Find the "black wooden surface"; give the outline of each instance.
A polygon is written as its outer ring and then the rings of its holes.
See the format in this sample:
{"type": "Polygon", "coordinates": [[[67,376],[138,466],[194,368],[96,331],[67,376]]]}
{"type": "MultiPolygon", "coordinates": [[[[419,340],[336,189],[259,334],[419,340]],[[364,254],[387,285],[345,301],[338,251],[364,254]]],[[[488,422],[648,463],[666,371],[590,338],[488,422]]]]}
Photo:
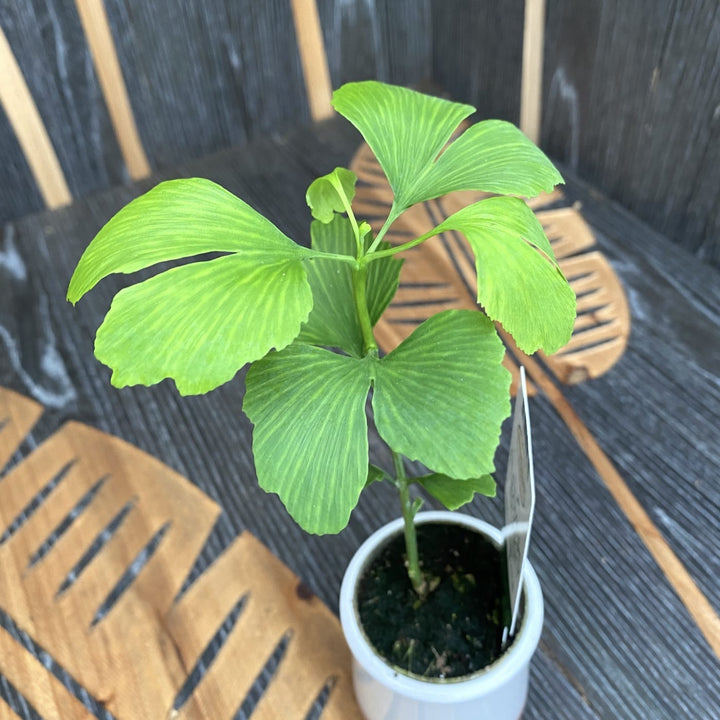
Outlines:
{"type": "MultiPolygon", "coordinates": [[[[39,111],[73,196],[77,196],[118,183],[125,177],[125,171],[77,12],[73,3],[19,2],[0,0],[0,23],[39,111]]],[[[41,197],[6,117],[0,108],[0,155],[2,162],[0,173],[0,221],[19,216],[44,207],[41,197]]]]}
{"type": "MultiPolygon", "coordinates": [[[[364,536],[398,514],[392,490],[376,484],[365,493],[346,530],[337,536],[308,537],[288,518],[278,500],[257,488],[249,450],[250,424],[240,411],[243,391],[241,377],[204,397],[180,399],[167,382],[153,388],[112,389],[108,371],[92,357],[93,334],[121,282],[110,277],[74,309],[63,300],[68,280],[81,251],[107,218],[150,182],[82,199],[69,209],[33,216],[5,226],[0,251],[0,384],[40,400],[49,410],[24,447],[26,453],[67,419],[77,419],[128,440],[180,471],[222,505],[224,511],[193,574],[197,573],[245,527],[262,540],[334,610],[343,569],[364,536]]],[[[525,718],[530,720],[703,719],[720,718],[720,664],[669,584],[548,401],[539,396],[531,401],[538,502],[530,556],[541,580],[547,609],[541,648],[534,658],[531,692],[525,718]]],[[[567,192],[582,201],[585,215],[625,285],[634,317],[629,347],[619,364],[604,377],[563,390],[716,609],[720,608],[720,322],[720,275],[574,179],[567,192]]],[[[300,241],[307,241],[309,214],[304,202],[305,188],[314,177],[348,161],[358,144],[358,136],[338,119],[185,165],[169,175],[202,175],[219,182],[271,217],[282,230],[300,241]]],[[[476,500],[468,510],[499,525],[502,500],[476,500]]],[[[387,463],[387,456],[374,435],[371,444],[374,462],[387,463]]],[[[505,474],[507,431],[497,458],[499,479],[505,474]]],[[[18,703],[0,680],[0,692],[17,709],[18,703]]]]}
{"type": "Polygon", "coordinates": [[[669,237],[716,267],[720,267],[720,16],[720,4],[715,0],[644,0],[636,3],[619,0],[548,0],[544,80],[543,144],[551,154],[570,163],[579,175],[608,194],[669,237]]]}
{"type": "MultiPolygon", "coordinates": [[[[630,3],[622,0],[547,0],[543,90],[542,145],[551,155],[565,162],[581,177],[627,207],[660,232],[716,267],[720,267],[720,5],[716,0],[644,0],[630,3]]],[[[519,121],[523,15],[523,0],[483,3],[472,0],[436,0],[433,4],[433,78],[451,92],[453,98],[476,104],[482,117],[497,116],[519,121]]]]}
{"type": "MultiPolygon", "coordinates": [[[[544,70],[542,145],[555,157],[676,242],[716,267],[720,265],[720,7],[716,0],[582,0],[547,0],[544,70]]],[[[288,129],[309,116],[288,0],[189,0],[183,1],[105,0],[105,5],[141,138],[153,168],[161,168],[202,156],[267,132],[288,129]]],[[[519,120],[524,0],[317,0],[333,88],[349,80],[372,78],[413,85],[431,79],[456,99],[476,104],[480,116],[519,120]]],[[[0,0],[0,21],[37,104],[74,197],[114,185],[127,176],[73,2],[0,0]]],[[[0,110],[0,220],[15,218],[42,208],[42,201],[6,118],[0,110]]]]}
{"type": "MultiPolygon", "coordinates": [[[[186,0],[180,3],[170,0],[104,0],[109,23],[142,144],[152,168],[161,168],[211,153],[268,132],[284,130],[310,119],[289,0],[186,0]]],[[[0,23],[40,112],[74,198],[126,181],[127,175],[74,2],[0,0],[0,23]]],[[[429,78],[431,71],[430,1],[402,0],[320,0],[318,5],[333,86],[352,80],[375,78],[400,84],[413,84],[429,78]]],[[[5,115],[0,108],[0,222],[43,209],[42,199],[5,115]]]]}
{"type": "Polygon", "coordinates": [[[433,79],[448,92],[452,99],[470,102],[478,109],[478,119],[495,117],[518,123],[520,115],[521,78],[524,12],[524,0],[507,0],[477,3],[470,0],[432,0],[432,23],[433,79]]]}

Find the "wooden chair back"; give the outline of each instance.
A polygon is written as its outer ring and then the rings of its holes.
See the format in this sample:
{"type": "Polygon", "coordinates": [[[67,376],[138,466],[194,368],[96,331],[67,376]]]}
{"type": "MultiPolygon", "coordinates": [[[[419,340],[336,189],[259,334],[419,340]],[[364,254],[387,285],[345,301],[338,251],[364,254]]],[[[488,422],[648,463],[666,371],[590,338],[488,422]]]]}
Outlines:
{"type": "MultiPolygon", "coordinates": [[[[0,102],[45,206],[56,209],[71,202],[73,194],[40,112],[4,31],[0,28],[0,102]]],[[[149,175],[155,167],[149,158],[139,132],[119,58],[105,5],[103,0],[75,0],[75,6],[92,61],[124,167],[124,174],[134,181],[149,175]]],[[[315,0],[290,0],[310,118],[321,119],[331,114],[330,98],[331,92],[330,78],[317,7],[315,0]]]]}

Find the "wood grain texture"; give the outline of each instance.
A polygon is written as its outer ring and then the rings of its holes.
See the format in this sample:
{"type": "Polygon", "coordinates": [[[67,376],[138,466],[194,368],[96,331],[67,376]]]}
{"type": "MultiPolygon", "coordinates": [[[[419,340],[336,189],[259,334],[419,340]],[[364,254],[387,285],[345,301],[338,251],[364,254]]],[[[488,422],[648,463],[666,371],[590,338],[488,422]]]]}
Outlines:
{"type": "Polygon", "coordinates": [[[93,59],[94,64],[121,151],[130,177],[135,180],[143,178],[150,173],[150,167],[138,134],[125,83],[120,69],[105,10],[103,0],[76,0],[75,4],[79,14],[93,59]]]}
{"type": "Polygon", "coordinates": [[[543,146],[554,156],[568,163],[576,172],[663,233],[710,263],[720,268],[720,202],[720,7],[714,0],[642,2],[630,3],[608,0],[577,3],[572,0],[554,0],[548,3],[544,85],[543,146]]]}
{"type": "Polygon", "coordinates": [[[468,102],[478,109],[478,119],[499,118],[518,123],[520,116],[524,13],[525,0],[502,0],[502,2],[478,3],[471,0],[432,0],[432,32],[433,78],[454,100],[468,102]]]}
{"type": "Polygon", "coordinates": [[[333,688],[322,718],[330,720],[362,720],[351,690],[350,654],[341,632],[337,618],[302,584],[298,578],[251,535],[244,533],[191,588],[168,616],[168,630],[176,639],[179,654],[188,668],[201,653],[219,618],[225,617],[240,597],[247,596],[247,601],[234,632],[189,702],[175,717],[184,718],[231,720],[281,638],[288,635],[288,647],[276,673],[253,713],[253,717],[272,719],[280,717],[305,718],[326,683],[331,682],[333,688]],[[232,688],[232,692],[221,692],[221,688],[232,688]]]}
{"type": "Polygon", "coordinates": [[[180,4],[164,0],[151,4],[135,1],[107,0],[106,6],[124,78],[127,84],[139,131],[152,166],[160,167],[203,155],[267,132],[308,120],[309,114],[290,6],[287,0],[271,0],[261,3],[195,0],[180,4]]]}
{"type": "MultiPolygon", "coordinates": [[[[4,578],[0,596],[0,674],[42,717],[78,720],[98,716],[50,669],[52,663],[116,720],[150,717],[231,720],[252,697],[254,718],[307,717],[325,687],[330,689],[322,716],[331,720],[361,718],[351,690],[349,653],[337,620],[297,577],[253,537],[245,532],[175,603],[175,598],[220,509],[193,485],[155,460],[124,442],[78,423],[68,423],[7,474],[0,486],[0,562],[4,578]],[[271,671],[266,664],[283,637],[287,646],[271,671]],[[264,671],[271,675],[264,693],[255,688],[264,671]]],[[[9,455],[18,444],[16,436],[35,421],[39,405],[0,387],[0,414],[5,420],[0,436],[0,458],[9,455]]]]}
{"type": "Polygon", "coordinates": [[[376,79],[403,85],[417,84],[431,78],[432,40],[430,0],[317,0],[333,87],[337,87],[346,82],[369,79],[376,79]]]}
{"type": "Polygon", "coordinates": [[[42,406],[38,403],[0,386],[0,431],[2,439],[0,443],[0,473],[35,424],[42,413],[42,406]]]}
{"type": "Polygon", "coordinates": [[[526,0],[524,18],[521,94],[520,117],[519,127],[534,143],[539,144],[542,103],[542,84],[544,52],[545,12],[546,5],[545,0],[526,0]]]}
{"type": "Polygon", "coordinates": [[[70,192],[56,154],[34,101],[5,35],[0,26],[0,66],[3,70],[3,76],[0,85],[0,102],[22,148],[28,165],[38,186],[46,206],[54,208],[67,204],[71,201],[70,192]]]}
{"type": "MultiPolygon", "coordinates": [[[[542,100],[542,146],[581,176],[702,259],[720,267],[720,186],[717,169],[720,165],[720,9],[714,0],[666,0],[625,3],[614,0],[548,0],[542,100]]],[[[106,0],[107,15],[140,134],[152,167],[167,166],[306,121],[310,117],[290,9],[286,0],[271,0],[261,3],[193,0],[183,3],[106,0]]],[[[520,122],[524,0],[483,3],[466,0],[317,0],[332,85],[370,77],[408,85],[431,79],[456,99],[476,104],[480,117],[499,117],[520,122]]],[[[0,3],[0,22],[38,108],[71,194],[75,197],[125,181],[127,173],[77,13],[70,3],[32,1],[0,3]]],[[[7,118],[0,116],[0,153],[5,160],[0,197],[0,221],[42,209],[42,200],[7,118]]]]}
{"type": "Polygon", "coordinates": [[[316,0],[291,0],[291,6],[293,13],[293,18],[303,72],[310,113],[313,120],[320,120],[331,116],[333,112],[331,104],[331,86],[327,59],[320,24],[316,0]]]}
{"type": "MultiPolygon", "coordinates": [[[[220,509],[183,478],[129,445],[78,423],[68,423],[5,477],[0,487],[0,523],[3,529],[0,557],[5,579],[0,592],[0,608],[117,718],[165,717],[184,671],[167,648],[169,640],[158,621],[166,614],[220,509]],[[160,530],[165,529],[160,543],[104,617],[97,614],[125,574],[160,530]],[[79,500],[99,481],[103,484],[88,506],[77,512],[79,500]],[[99,554],[85,564],[88,550],[99,543],[99,554]],[[73,516],[69,526],[63,521],[73,516]]],[[[19,646],[1,661],[12,669],[26,651],[19,646]]]]}
{"type": "MultiPolygon", "coordinates": [[[[122,159],[94,71],[80,21],[73,5],[69,3],[49,3],[32,1],[22,3],[0,2],[0,25],[7,39],[36,105],[57,157],[71,195],[75,197],[122,181],[126,177],[122,159]]],[[[0,221],[43,207],[39,194],[33,199],[34,193],[26,189],[35,186],[29,167],[16,161],[10,169],[4,165],[0,179],[0,221]]],[[[16,157],[16,138],[3,126],[0,130],[0,154],[3,159],[16,157]]]]}
{"type": "MultiPolygon", "coordinates": [[[[259,490],[251,463],[249,421],[241,414],[242,376],[205,397],[179,399],[166,382],[154,388],[112,389],[107,371],[92,359],[93,335],[114,293],[126,280],[109,277],[73,310],[63,302],[67,281],[83,248],[106,219],[148,183],[79,200],[72,207],[10,224],[3,251],[14,248],[14,262],[0,264],[0,384],[38,399],[43,393],[52,400],[42,427],[32,432],[36,442],[72,417],[124,438],[188,477],[225,508],[191,576],[195,578],[230,545],[241,530],[250,530],[334,610],[342,572],[351,554],[370,531],[398,515],[393,490],[377,483],[364,494],[346,530],[334,537],[307,536],[288,519],[279,500],[259,490]],[[55,348],[55,363],[42,362],[48,348],[55,348]]],[[[544,588],[546,619],[541,648],[534,662],[526,720],[638,720],[713,719],[720,704],[719,664],[695,622],[549,402],[540,393],[530,402],[538,499],[530,555],[544,588]]],[[[609,373],[565,388],[563,392],[713,607],[720,608],[720,502],[716,482],[720,466],[720,275],[567,173],[567,198],[579,201],[599,247],[626,288],[634,327],[625,353],[609,373]]],[[[172,175],[211,177],[271,216],[285,233],[307,243],[309,218],[304,191],[313,178],[348,162],[360,143],[357,133],[338,119],[179,167],[172,175]]],[[[502,487],[498,499],[475,501],[466,511],[499,524],[502,512],[502,487]]],[[[372,460],[382,466],[391,461],[374,431],[370,438],[372,460]]],[[[508,437],[506,432],[496,458],[498,477],[505,471],[508,437]]]]}

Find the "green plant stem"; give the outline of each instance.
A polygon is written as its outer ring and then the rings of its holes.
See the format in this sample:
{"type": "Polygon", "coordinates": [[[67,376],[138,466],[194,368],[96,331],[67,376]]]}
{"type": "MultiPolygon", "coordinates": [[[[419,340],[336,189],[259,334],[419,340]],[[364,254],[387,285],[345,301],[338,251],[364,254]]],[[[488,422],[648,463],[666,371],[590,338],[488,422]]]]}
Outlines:
{"type": "Polygon", "coordinates": [[[358,258],[362,256],[363,252],[363,240],[360,236],[359,227],[350,203],[339,180],[335,175],[330,175],[330,182],[336,190],[344,207],[351,225],[356,241],[358,258]]]}
{"type": "Polygon", "coordinates": [[[393,205],[387,218],[377,235],[370,247],[368,249],[368,254],[373,255],[376,249],[381,242],[384,236],[392,224],[402,212],[398,211],[393,202],[393,205]]]}
{"type": "Polygon", "coordinates": [[[401,455],[392,450],[396,476],[396,485],[399,491],[404,525],[404,533],[406,549],[406,563],[409,578],[415,591],[422,600],[427,593],[427,584],[423,573],[420,567],[417,540],[417,535],[414,520],[416,509],[410,497],[409,489],[410,483],[406,476],[401,455]]]}
{"type": "Polygon", "coordinates": [[[418,245],[437,234],[437,229],[433,228],[432,230],[406,243],[389,248],[385,250],[369,253],[364,258],[365,262],[368,263],[381,258],[393,256],[418,245]]]}
{"type": "Polygon", "coordinates": [[[353,286],[353,291],[355,302],[357,315],[362,331],[365,354],[378,355],[378,346],[373,333],[371,320],[369,314],[367,299],[367,268],[363,266],[353,270],[352,278],[353,286]]]}
{"type": "Polygon", "coordinates": [[[359,266],[357,258],[350,255],[346,255],[334,253],[312,251],[304,258],[311,261],[318,260],[331,260],[344,262],[355,267],[359,266]]]}

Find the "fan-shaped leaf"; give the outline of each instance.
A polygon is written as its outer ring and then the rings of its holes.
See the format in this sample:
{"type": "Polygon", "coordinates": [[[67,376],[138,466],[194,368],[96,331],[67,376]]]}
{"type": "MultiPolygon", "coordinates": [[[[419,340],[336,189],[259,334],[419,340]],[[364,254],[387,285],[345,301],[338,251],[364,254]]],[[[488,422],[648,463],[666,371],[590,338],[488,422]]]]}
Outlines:
{"type": "Polygon", "coordinates": [[[551,247],[540,224],[531,210],[520,199],[496,197],[481,201],[457,211],[438,226],[438,233],[456,229],[466,236],[476,257],[478,301],[492,319],[499,321],[525,352],[532,353],[541,348],[550,354],[567,343],[571,335],[575,316],[575,295],[555,261],[551,247]]]}
{"type": "Polygon", "coordinates": [[[248,256],[252,253],[256,262],[273,261],[272,256],[298,257],[302,250],[270,222],[243,201],[217,184],[201,177],[163,182],[128,204],[109,220],[85,250],[72,276],[68,290],[68,300],[75,303],[101,279],[113,273],[130,273],[164,261],[188,257],[208,252],[242,252],[248,256]]]}
{"type": "Polygon", "coordinates": [[[333,107],[360,130],[386,174],[394,194],[392,217],[417,203],[459,190],[472,190],[526,196],[533,196],[552,189],[563,178],[543,153],[511,123],[491,119],[475,124],[441,152],[460,122],[475,111],[474,107],[429,96],[404,88],[368,81],[344,85],[333,96],[333,107]]]}
{"type": "MultiPolygon", "coordinates": [[[[324,259],[306,264],[307,275],[313,295],[313,308],[298,337],[298,342],[315,345],[338,348],[355,357],[361,357],[363,350],[362,332],[355,310],[352,286],[352,269],[349,264],[331,259],[324,259]]],[[[335,214],[330,223],[326,224],[316,219],[311,225],[311,242],[314,251],[354,256],[356,245],[352,228],[347,217],[335,214]]]]}
{"type": "Polygon", "coordinates": [[[496,493],[496,484],[491,475],[485,475],[479,478],[465,480],[452,478],[438,473],[423,476],[414,478],[414,482],[421,484],[427,492],[439,501],[449,510],[455,510],[471,501],[477,493],[490,497],[494,497],[496,493]]]}
{"type": "Polygon", "coordinates": [[[473,107],[422,94],[409,89],[380,83],[375,80],[345,84],[334,93],[332,103],[337,112],[344,116],[359,130],[373,150],[389,181],[395,195],[396,206],[403,208],[410,206],[409,199],[418,177],[435,159],[461,121],[475,111],[473,107]]]}
{"type": "Polygon", "coordinates": [[[234,254],[210,261],[191,264],[172,269],[118,293],[96,337],[95,352],[99,360],[113,369],[112,383],[118,387],[137,384],[151,385],[169,377],[173,379],[182,395],[204,393],[231,379],[242,366],[264,356],[270,349],[286,347],[296,336],[312,305],[312,296],[301,261],[280,258],[262,265],[254,255],[234,254]]]}
{"type": "Polygon", "coordinates": [[[74,303],[107,274],[132,272],[164,261],[210,252],[223,252],[231,255],[172,269],[117,294],[96,338],[95,355],[113,369],[113,385],[154,384],[171,376],[182,394],[204,393],[231,379],[240,367],[294,341],[312,306],[312,296],[302,261],[315,253],[296,244],[247,204],[213,182],[197,178],[164,182],[126,206],[105,225],[85,251],[71,279],[67,298],[74,303]]]}
{"type": "Polygon", "coordinates": [[[255,426],[253,434],[253,450],[259,483],[264,490],[278,494],[292,517],[308,532],[320,534],[338,532],[344,528],[368,478],[368,446],[365,404],[370,385],[370,362],[336,354],[323,349],[294,344],[283,351],[271,354],[251,367],[246,378],[247,389],[243,409],[255,426]]]}
{"type": "Polygon", "coordinates": [[[508,122],[497,120],[486,120],[473,125],[455,140],[418,181],[410,198],[411,204],[460,190],[474,190],[509,195],[532,197],[542,192],[549,192],[555,185],[563,182],[562,176],[539,148],[532,143],[518,128],[508,122]]]}
{"type": "Polygon", "coordinates": [[[494,470],[493,458],[503,420],[508,416],[510,375],[502,365],[504,346],[498,337],[493,324],[484,314],[476,311],[451,310],[434,315],[417,328],[412,335],[387,356],[375,363],[375,382],[373,398],[376,425],[381,436],[393,449],[411,459],[420,461],[434,471],[458,478],[478,477],[494,470]]]}
{"type": "Polygon", "coordinates": [[[349,204],[355,196],[355,185],[357,178],[354,173],[347,169],[338,166],[332,172],[313,181],[308,188],[306,195],[306,200],[314,218],[324,223],[328,223],[332,220],[335,213],[344,213],[346,209],[336,186],[339,184],[349,204]]]}

